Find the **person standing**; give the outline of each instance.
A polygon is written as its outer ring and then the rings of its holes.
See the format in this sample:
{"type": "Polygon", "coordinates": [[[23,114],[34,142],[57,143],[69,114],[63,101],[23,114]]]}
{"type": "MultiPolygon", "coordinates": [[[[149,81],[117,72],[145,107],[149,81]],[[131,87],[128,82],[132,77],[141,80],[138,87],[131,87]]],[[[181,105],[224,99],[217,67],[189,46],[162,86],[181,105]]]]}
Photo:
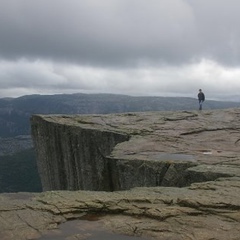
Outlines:
{"type": "Polygon", "coordinates": [[[199,103],[199,110],[202,110],[202,105],[205,100],[205,96],[203,92],[202,93],[202,89],[199,89],[198,97],[199,103]]]}

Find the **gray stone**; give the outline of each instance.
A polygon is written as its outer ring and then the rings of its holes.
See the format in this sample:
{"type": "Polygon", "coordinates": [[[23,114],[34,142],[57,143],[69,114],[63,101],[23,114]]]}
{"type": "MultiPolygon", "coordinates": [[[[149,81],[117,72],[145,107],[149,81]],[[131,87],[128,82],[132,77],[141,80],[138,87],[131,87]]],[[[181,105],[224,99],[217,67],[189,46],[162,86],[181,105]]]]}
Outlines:
{"type": "Polygon", "coordinates": [[[219,177],[230,176],[229,170],[216,172],[209,169],[206,165],[221,165],[224,169],[239,162],[239,134],[240,124],[237,120],[239,116],[239,109],[199,112],[156,112],[134,113],[103,115],[73,115],[69,116],[59,115],[38,115],[32,117],[32,133],[38,156],[38,166],[44,190],[76,190],[113,191],[130,189],[134,187],[157,186],[175,186],[180,187],[187,186],[194,182],[213,180],[219,177]],[[195,171],[193,166],[203,165],[203,171],[195,171]]]}
{"type": "MultiPolygon", "coordinates": [[[[40,115],[32,117],[32,132],[38,156],[38,165],[44,189],[49,190],[42,193],[30,193],[0,194],[0,239],[11,239],[15,240],[36,239],[46,236],[61,236],[61,224],[74,220],[78,220],[80,224],[83,219],[96,218],[98,225],[93,225],[118,234],[125,234],[144,237],[148,239],[181,240],[223,240],[228,239],[235,240],[239,239],[240,233],[240,133],[240,108],[217,111],[187,112],[158,112],[136,113],[105,115],[76,115],[72,116],[54,115],[46,116],[40,115]]],[[[65,239],[88,239],[92,233],[82,233],[79,228],[79,233],[69,233],[65,239]]]]}

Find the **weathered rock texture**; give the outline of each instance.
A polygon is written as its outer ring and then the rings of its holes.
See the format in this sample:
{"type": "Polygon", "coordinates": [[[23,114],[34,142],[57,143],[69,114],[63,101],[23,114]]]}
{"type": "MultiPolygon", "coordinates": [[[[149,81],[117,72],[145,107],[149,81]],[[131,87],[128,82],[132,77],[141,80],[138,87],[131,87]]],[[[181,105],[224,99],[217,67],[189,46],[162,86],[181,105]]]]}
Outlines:
{"type": "Polygon", "coordinates": [[[110,188],[108,178],[108,172],[105,159],[111,152],[117,143],[127,141],[129,137],[127,134],[111,131],[102,129],[94,127],[94,123],[91,122],[87,123],[85,117],[81,120],[81,115],[77,116],[54,116],[34,116],[32,122],[32,129],[33,137],[37,151],[38,157],[38,166],[40,175],[42,182],[43,190],[61,190],[104,190],[108,191],[110,188]]]}
{"type": "MultiPolygon", "coordinates": [[[[146,237],[147,239],[178,240],[223,240],[228,239],[235,240],[240,239],[240,118],[240,109],[228,109],[230,110],[194,112],[159,112],[109,115],[55,116],[33,116],[32,121],[32,130],[38,155],[38,163],[43,185],[45,190],[66,190],[64,191],[49,191],[33,194],[22,193],[14,194],[0,194],[0,239],[37,239],[51,231],[52,236],[62,233],[57,230],[58,224],[73,219],[78,219],[87,214],[97,214],[100,222],[104,228],[119,233],[146,237]],[[102,190],[100,191],[65,191],[70,190],[102,190]]],[[[68,233],[67,239],[88,239],[86,235],[68,233]]]]}
{"type": "Polygon", "coordinates": [[[164,112],[136,113],[105,115],[77,115],[65,116],[61,115],[33,116],[32,121],[32,132],[38,155],[38,166],[44,190],[99,190],[110,191],[123,190],[143,186],[176,186],[181,187],[189,185],[194,182],[213,180],[221,176],[230,176],[231,172],[212,171],[206,166],[202,168],[210,171],[197,171],[199,165],[221,165],[226,163],[231,166],[239,159],[238,155],[240,143],[239,137],[240,124],[237,120],[239,116],[239,110],[227,110],[229,111],[195,112],[164,112]]]}

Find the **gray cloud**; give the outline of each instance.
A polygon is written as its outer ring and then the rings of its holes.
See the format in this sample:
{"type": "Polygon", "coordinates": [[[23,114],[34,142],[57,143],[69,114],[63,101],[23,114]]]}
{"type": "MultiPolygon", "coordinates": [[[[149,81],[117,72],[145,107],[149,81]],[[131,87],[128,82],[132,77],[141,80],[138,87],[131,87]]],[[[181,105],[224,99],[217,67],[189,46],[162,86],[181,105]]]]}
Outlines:
{"type": "Polygon", "coordinates": [[[18,96],[24,94],[33,93],[92,92],[108,92],[138,95],[173,95],[194,96],[199,87],[208,90],[208,96],[215,97],[226,94],[237,94],[240,89],[239,79],[240,49],[240,29],[238,25],[240,18],[238,11],[240,7],[240,1],[236,0],[137,0],[33,0],[1,0],[0,8],[0,96],[18,96]]]}
{"type": "Polygon", "coordinates": [[[239,53],[240,31],[238,24],[240,20],[238,12],[240,2],[236,0],[210,0],[195,1],[185,0],[151,0],[151,2],[144,0],[104,0],[100,2],[95,0],[60,0],[43,0],[39,1],[25,0],[10,0],[0,2],[0,32],[1,36],[0,49],[1,57],[15,59],[20,57],[53,59],[60,61],[71,61],[91,65],[113,65],[117,66],[135,64],[142,61],[148,61],[152,63],[159,63],[176,64],[206,57],[228,64],[239,64],[239,53]]]}
{"type": "Polygon", "coordinates": [[[76,64],[54,63],[50,61],[31,61],[24,59],[17,61],[4,61],[0,62],[0,97],[13,96],[17,96],[29,94],[36,94],[73,93],[77,92],[94,93],[112,93],[133,95],[178,96],[183,96],[196,97],[196,93],[200,87],[206,91],[208,99],[215,99],[220,98],[230,99],[228,95],[238,95],[240,87],[240,68],[235,68],[225,67],[209,60],[202,60],[202,62],[176,66],[150,67],[147,65],[140,68],[112,69],[92,66],[80,66],[76,64]]]}
{"type": "Polygon", "coordinates": [[[26,0],[9,0],[1,3],[0,14],[0,31],[1,35],[0,52],[2,57],[15,59],[23,56],[29,58],[45,58],[78,62],[82,64],[113,65],[111,64],[132,64],[142,60],[174,63],[189,60],[195,55],[199,54],[197,50],[199,45],[197,33],[195,28],[193,11],[192,7],[184,1],[178,0],[151,0],[151,2],[144,0],[104,0],[100,2],[93,0],[84,1],[82,0],[47,0],[36,1],[26,0]]]}
{"type": "Polygon", "coordinates": [[[238,10],[240,7],[240,2],[236,0],[231,0],[227,2],[223,0],[199,1],[192,1],[188,0],[188,2],[192,8],[192,10],[195,20],[195,26],[197,30],[199,36],[201,40],[201,44],[200,48],[202,56],[214,59],[219,62],[226,64],[233,65],[239,65],[240,60],[239,56],[240,46],[240,30],[238,24],[240,20],[240,15],[238,14],[238,10]]]}

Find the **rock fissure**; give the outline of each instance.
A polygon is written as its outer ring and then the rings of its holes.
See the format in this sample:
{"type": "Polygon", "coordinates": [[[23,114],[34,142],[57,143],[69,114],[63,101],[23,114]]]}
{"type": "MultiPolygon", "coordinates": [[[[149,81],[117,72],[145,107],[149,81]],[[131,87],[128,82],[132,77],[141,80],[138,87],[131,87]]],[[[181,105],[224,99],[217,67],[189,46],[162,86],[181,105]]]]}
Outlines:
{"type": "Polygon", "coordinates": [[[203,132],[207,132],[210,131],[208,132],[214,131],[212,132],[217,131],[223,131],[236,130],[240,130],[240,128],[238,127],[233,128],[231,127],[226,127],[224,128],[207,128],[196,130],[192,130],[192,131],[180,133],[180,135],[185,135],[198,134],[203,132]]]}
{"type": "MultiPolygon", "coordinates": [[[[62,210],[61,210],[60,206],[57,205],[60,203],[55,203],[57,204],[49,203],[46,199],[46,201],[39,199],[37,199],[37,202],[42,204],[41,209],[44,211],[55,214],[57,215],[62,214],[62,210]]],[[[28,208],[33,210],[35,208],[33,207],[28,207],[28,208]]]]}
{"type": "Polygon", "coordinates": [[[16,213],[17,217],[19,218],[21,222],[25,223],[29,228],[34,230],[35,231],[40,235],[41,235],[41,231],[37,228],[35,227],[24,218],[20,216],[20,213],[19,215],[17,211],[16,213]]]}
{"type": "Polygon", "coordinates": [[[216,212],[221,211],[221,209],[235,210],[239,210],[240,208],[240,206],[239,205],[235,205],[229,204],[218,202],[210,204],[205,204],[198,201],[193,202],[186,200],[182,200],[182,199],[178,201],[177,204],[182,207],[188,207],[197,209],[203,211],[207,210],[207,211],[211,209],[212,212],[214,208],[216,212]]]}

